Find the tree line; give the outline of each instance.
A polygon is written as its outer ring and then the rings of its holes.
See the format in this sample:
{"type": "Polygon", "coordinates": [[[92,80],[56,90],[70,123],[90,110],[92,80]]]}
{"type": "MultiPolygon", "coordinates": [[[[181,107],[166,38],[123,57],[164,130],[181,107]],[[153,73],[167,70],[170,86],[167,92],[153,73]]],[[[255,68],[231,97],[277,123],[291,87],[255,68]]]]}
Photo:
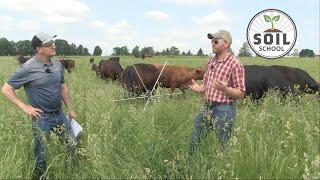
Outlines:
{"type": "Polygon", "coordinates": [[[204,54],[203,50],[200,48],[197,52],[196,54],[191,53],[191,51],[190,50],[186,52],[184,51],[180,51],[177,47],[173,46],[169,48],[167,48],[161,51],[155,51],[153,47],[144,47],[140,49],[140,47],[139,46],[135,46],[131,51],[131,53],[127,46],[123,46],[121,47],[115,47],[114,46],[112,55],[119,56],[123,55],[128,56],[132,55],[133,56],[137,57],[146,56],[195,56],[193,55],[200,56],[209,56],[206,54],[204,54]]]}
{"type": "MultiPolygon", "coordinates": [[[[180,51],[177,47],[173,46],[169,48],[164,49],[161,51],[155,51],[153,47],[149,46],[140,48],[139,46],[136,46],[130,51],[127,46],[115,47],[114,46],[112,55],[117,56],[129,56],[131,55],[137,57],[162,56],[209,56],[205,54],[201,48],[194,55],[190,50],[186,51],[180,51]]],[[[35,54],[34,50],[31,45],[31,40],[23,40],[16,42],[7,40],[6,38],[0,38],[0,56],[15,55],[33,55],[35,54]]],[[[91,55],[88,49],[82,45],[77,45],[73,43],[69,44],[69,42],[63,39],[56,39],[55,42],[56,52],[58,56],[64,56],[62,55],[73,56],[71,55],[84,56],[91,55]]],[[[241,47],[237,56],[242,57],[251,57],[253,56],[251,52],[250,47],[247,42],[244,42],[241,47]]],[[[303,49],[297,54],[293,54],[294,56],[305,57],[315,57],[314,51],[309,49],[303,49]]],[[[100,46],[95,46],[93,53],[94,56],[102,56],[102,50],[100,46]]],[[[231,48],[230,50],[231,53],[234,54],[231,48]]]]}
{"type": "MultiPolygon", "coordinates": [[[[4,38],[0,38],[0,56],[15,55],[34,55],[35,53],[34,49],[32,48],[31,41],[29,40],[23,40],[15,42],[13,41],[9,41],[8,39],[4,38]]],[[[80,44],[79,46],[78,46],[73,43],[69,44],[68,41],[61,39],[56,39],[55,41],[56,51],[57,55],[80,55],[78,56],[87,55],[91,55],[89,52],[88,48],[87,48],[80,44]]],[[[98,52],[95,53],[99,52],[99,48],[100,48],[101,51],[100,56],[102,53],[102,51],[100,47],[96,48],[94,49],[98,52]]]]}

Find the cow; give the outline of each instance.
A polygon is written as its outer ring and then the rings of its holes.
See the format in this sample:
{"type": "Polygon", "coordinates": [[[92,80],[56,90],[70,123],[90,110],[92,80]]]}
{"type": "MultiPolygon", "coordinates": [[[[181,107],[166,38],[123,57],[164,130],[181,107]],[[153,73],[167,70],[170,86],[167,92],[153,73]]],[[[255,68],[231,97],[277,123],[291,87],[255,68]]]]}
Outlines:
{"type": "Polygon", "coordinates": [[[175,89],[175,88],[179,88],[182,92],[184,99],[185,97],[185,89],[189,88],[188,86],[190,83],[192,79],[197,80],[202,80],[205,72],[203,68],[192,68],[184,66],[179,66],[167,65],[163,68],[163,65],[155,65],[158,71],[161,72],[162,68],[164,70],[163,71],[159,79],[159,83],[160,87],[169,88],[171,89],[171,93],[173,93],[175,89]]]}
{"type": "Polygon", "coordinates": [[[269,66],[281,72],[288,81],[294,86],[295,90],[298,90],[298,92],[311,93],[315,93],[319,91],[320,87],[319,88],[319,83],[312,78],[308,73],[301,69],[297,68],[282,66],[276,65],[272,65],[274,66],[269,66]]]}
{"type": "Polygon", "coordinates": [[[119,62],[119,59],[110,59],[108,60],[104,60],[100,61],[98,70],[100,75],[102,79],[107,79],[109,78],[114,81],[115,80],[120,79],[121,74],[123,70],[119,62]]]}
{"type": "Polygon", "coordinates": [[[23,64],[31,58],[31,56],[28,56],[18,55],[17,58],[18,63],[23,64]]]}
{"type": "Polygon", "coordinates": [[[267,92],[272,89],[277,90],[284,96],[293,91],[293,87],[292,83],[289,82],[281,72],[269,66],[247,65],[245,67],[244,65],[245,73],[245,81],[246,91],[245,95],[246,97],[250,97],[254,100],[258,100],[264,96],[266,92],[267,92]]]}
{"type": "Polygon", "coordinates": [[[92,71],[95,71],[97,76],[100,74],[99,66],[95,63],[93,63],[92,66],[92,71]]]}
{"type": "Polygon", "coordinates": [[[58,60],[62,65],[64,68],[68,70],[68,73],[71,73],[71,69],[74,69],[75,65],[75,61],[70,59],[65,59],[67,60],[62,59],[64,60],[58,60]]]}
{"type": "Polygon", "coordinates": [[[90,64],[93,64],[94,62],[94,58],[90,58],[89,60],[90,64]]]}
{"type": "Polygon", "coordinates": [[[271,66],[244,65],[245,73],[245,81],[246,91],[245,95],[250,97],[255,100],[262,98],[267,91],[271,89],[277,90],[285,97],[289,93],[296,95],[303,92],[306,93],[314,93],[319,92],[319,84],[306,72],[298,68],[295,68],[275,65],[271,66]]]}
{"type": "Polygon", "coordinates": [[[156,81],[159,75],[159,72],[155,66],[151,64],[134,64],[126,67],[121,75],[121,81],[122,85],[127,91],[131,95],[139,95],[144,92],[151,92],[154,86],[154,91],[157,87],[156,81]]]}

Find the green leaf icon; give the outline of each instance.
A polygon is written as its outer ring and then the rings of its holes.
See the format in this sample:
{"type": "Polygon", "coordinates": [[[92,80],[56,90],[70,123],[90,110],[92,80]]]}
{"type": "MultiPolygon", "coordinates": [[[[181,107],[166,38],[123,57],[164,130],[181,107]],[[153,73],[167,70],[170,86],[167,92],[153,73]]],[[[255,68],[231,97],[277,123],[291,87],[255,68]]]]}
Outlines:
{"type": "Polygon", "coordinates": [[[272,19],[272,21],[279,21],[280,17],[280,15],[276,16],[275,15],[272,19]]]}
{"type": "Polygon", "coordinates": [[[264,14],[264,18],[266,22],[271,22],[272,21],[270,17],[271,16],[265,15],[264,14]]]}

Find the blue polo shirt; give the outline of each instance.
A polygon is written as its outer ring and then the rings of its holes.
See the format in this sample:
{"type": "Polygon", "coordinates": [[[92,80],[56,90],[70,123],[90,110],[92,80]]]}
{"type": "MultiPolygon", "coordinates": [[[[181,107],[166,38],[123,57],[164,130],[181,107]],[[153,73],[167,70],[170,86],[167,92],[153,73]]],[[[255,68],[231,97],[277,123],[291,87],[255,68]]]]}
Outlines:
{"type": "Polygon", "coordinates": [[[42,63],[35,55],[25,63],[8,79],[7,83],[13,87],[13,88],[18,89],[23,86],[27,95],[28,101],[31,106],[38,108],[46,112],[52,112],[57,111],[61,109],[61,102],[62,98],[61,91],[61,86],[64,82],[64,70],[60,62],[54,60],[50,60],[48,64],[42,63]]]}

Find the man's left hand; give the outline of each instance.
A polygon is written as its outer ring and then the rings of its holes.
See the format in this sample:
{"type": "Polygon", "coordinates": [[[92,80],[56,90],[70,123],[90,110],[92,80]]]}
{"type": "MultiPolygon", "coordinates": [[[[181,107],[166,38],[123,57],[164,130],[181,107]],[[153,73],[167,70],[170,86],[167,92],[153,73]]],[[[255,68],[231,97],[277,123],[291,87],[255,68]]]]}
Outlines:
{"type": "Polygon", "coordinates": [[[213,80],[212,83],[213,81],[213,87],[218,90],[224,92],[227,88],[228,82],[226,81],[213,80]]]}

